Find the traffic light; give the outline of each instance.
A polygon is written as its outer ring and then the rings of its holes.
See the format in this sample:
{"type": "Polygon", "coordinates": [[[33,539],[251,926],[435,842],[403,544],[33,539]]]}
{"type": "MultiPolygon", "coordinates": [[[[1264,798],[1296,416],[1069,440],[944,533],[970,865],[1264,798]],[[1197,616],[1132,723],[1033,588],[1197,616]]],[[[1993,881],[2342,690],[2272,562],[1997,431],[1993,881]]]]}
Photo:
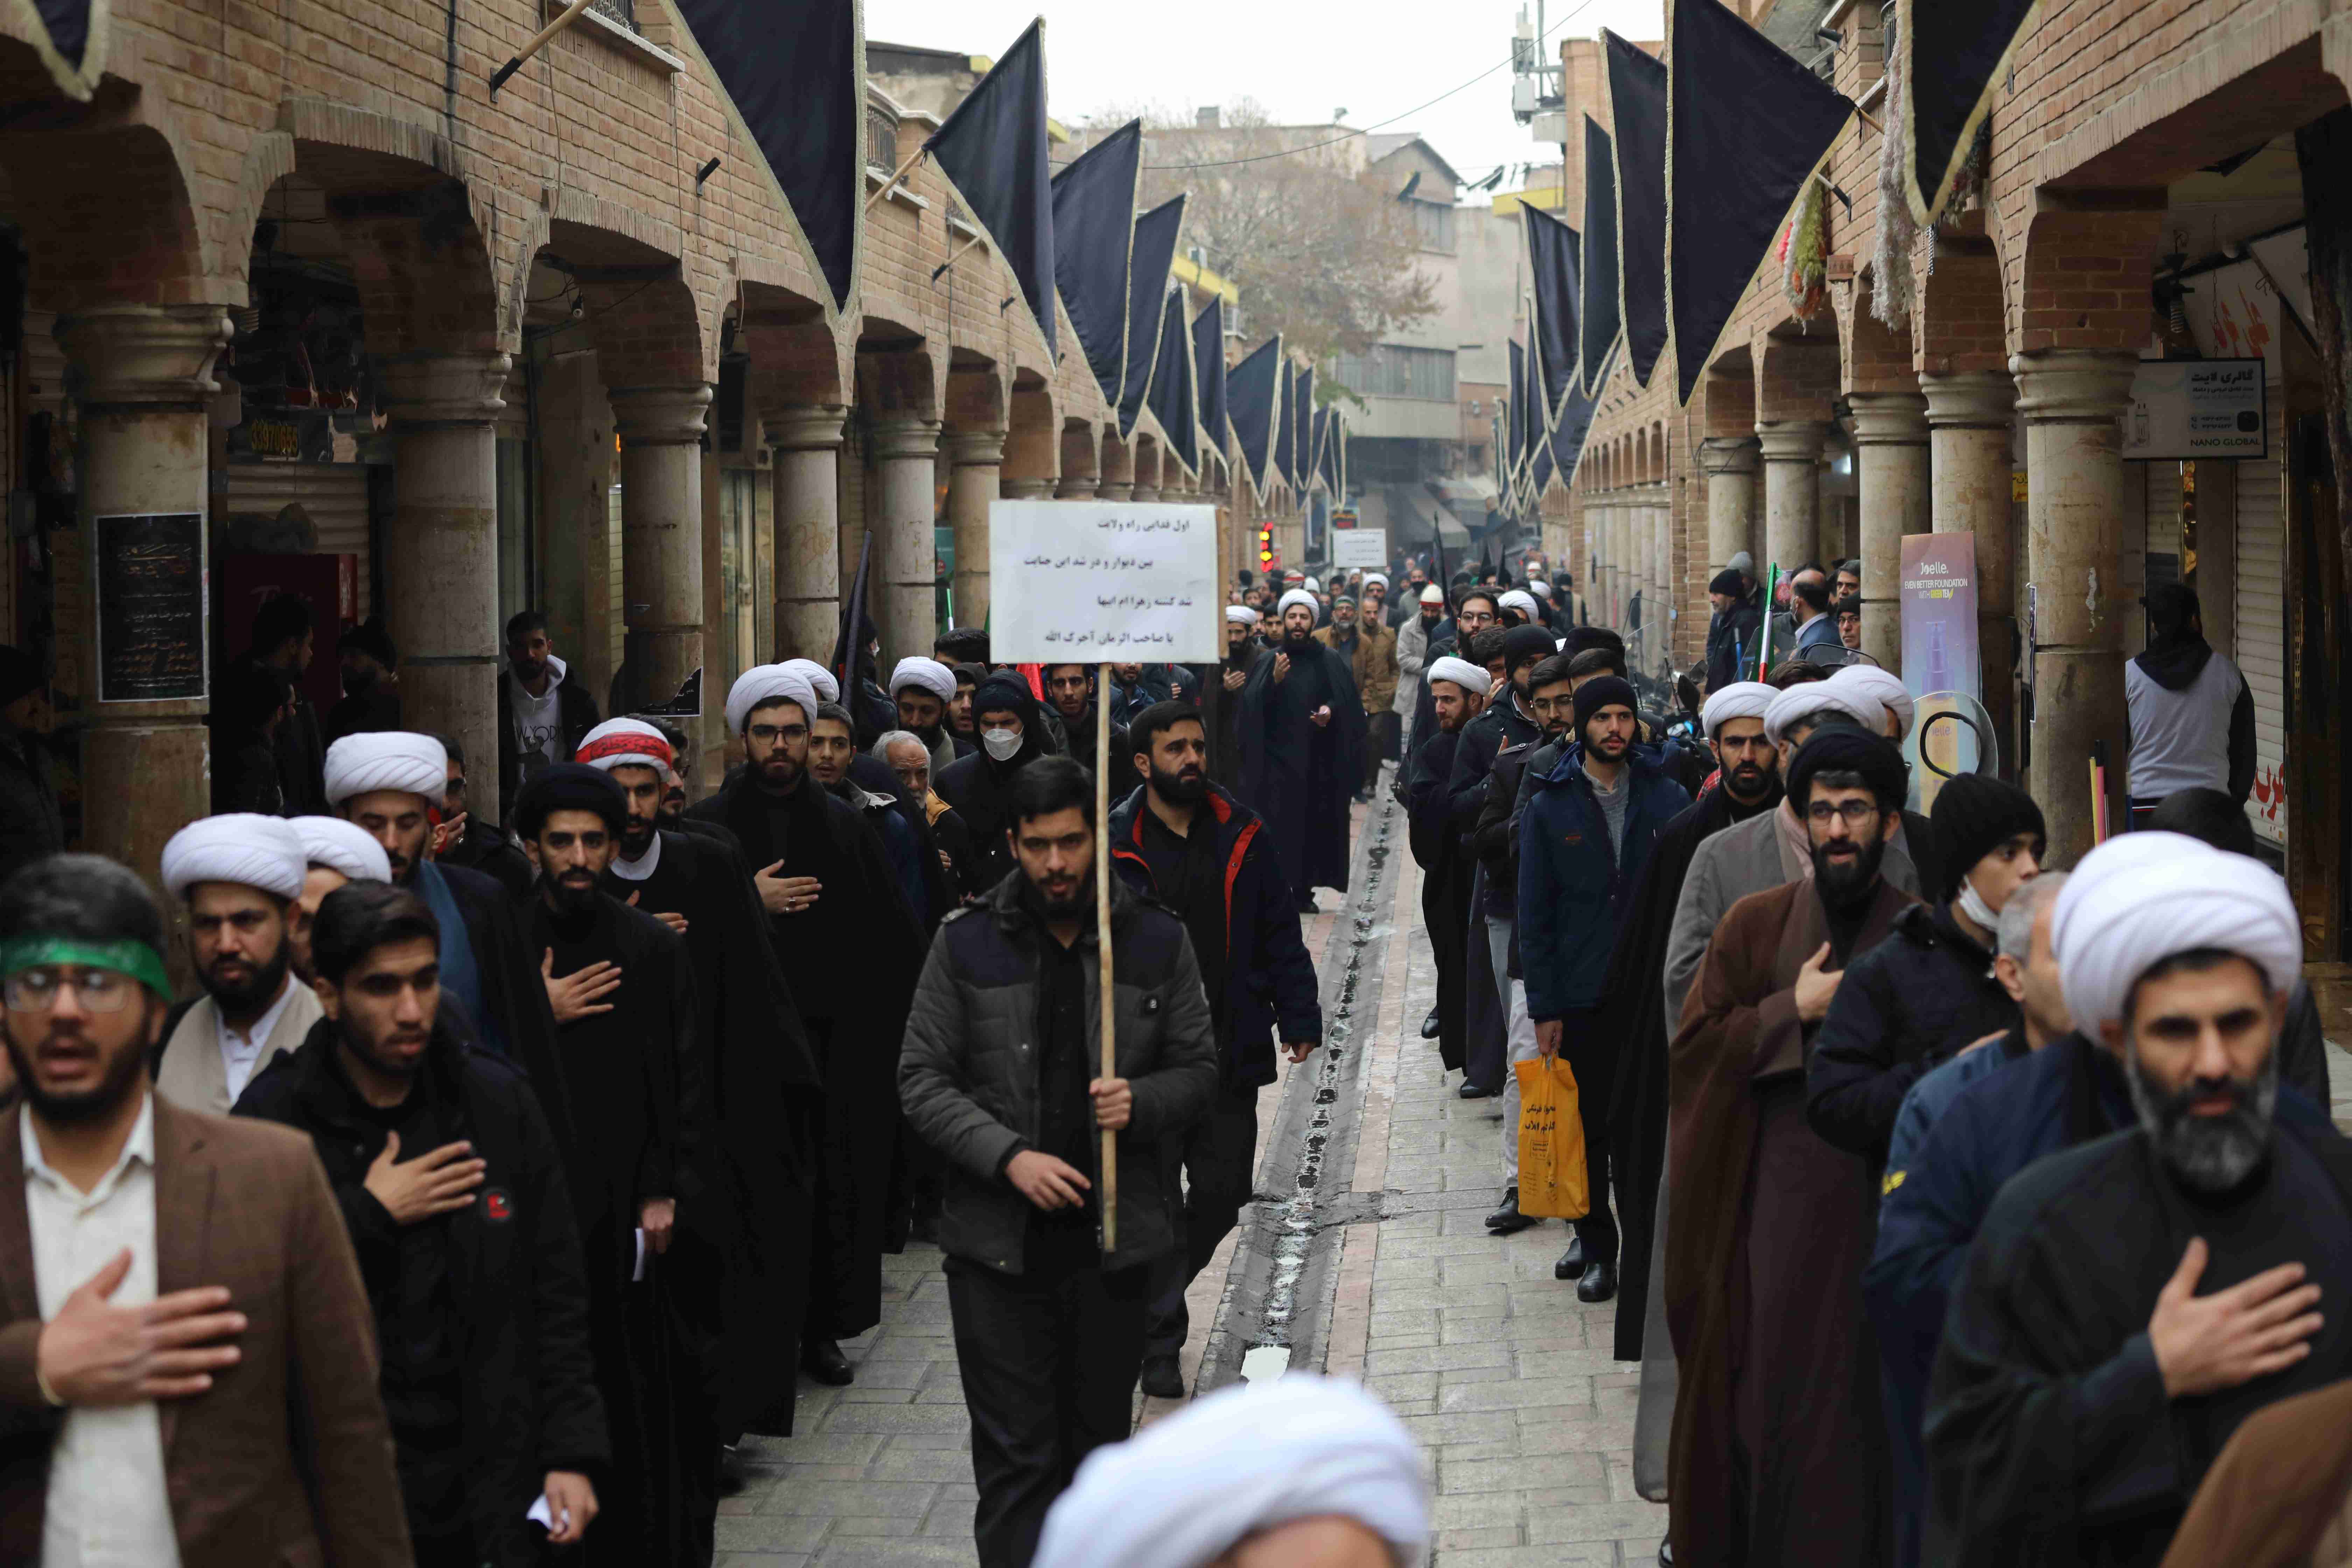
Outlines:
{"type": "Polygon", "coordinates": [[[1259,558],[1262,569],[1271,567],[1274,562],[1273,537],[1271,526],[1262,527],[1258,531],[1259,558]]]}

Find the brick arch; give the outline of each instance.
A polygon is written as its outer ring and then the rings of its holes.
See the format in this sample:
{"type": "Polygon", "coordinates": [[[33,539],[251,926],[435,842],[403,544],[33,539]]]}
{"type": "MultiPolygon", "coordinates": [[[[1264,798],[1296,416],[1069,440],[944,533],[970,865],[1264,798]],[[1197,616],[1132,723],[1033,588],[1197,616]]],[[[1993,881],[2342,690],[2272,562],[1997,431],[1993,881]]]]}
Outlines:
{"type": "Polygon", "coordinates": [[[1163,467],[1164,447],[1157,435],[1139,428],[1134,437],[1136,484],[1139,487],[1156,489],[1160,488],[1164,480],[1163,467]]]}
{"type": "Polygon", "coordinates": [[[1666,429],[1664,420],[1653,421],[1651,431],[1652,467],[1650,478],[1653,482],[1664,482],[1667,477],[1666,468],[1666,429]]]}
{"type": "Polygon", "coordinates": [[[921,330],[893,319],[869,314],[862,318],[856,343],[856,380],[859,405],[873,415],[938,419],[946,390],[948,355],[943,344],[927,337],[921,330]]]}
{"type": "Polygon", "coordinates": [[[820,302],[791,289],[747,279],[742,282],[740,330],[751,358],[751,389],[755,406],[762,410],[846,405],[854,379],[850,344],[833,326],[820,302]]]}
{"type": "Polygon", "coordinates": [[[1819,332],[1797,333],[1791,321],[1771,333],[1754,333],[1749,345],[1755,382],[1756,417],[1759,424],[1794,420],[1826,422],[1832,419],[1841,368],[1839,342],[1819,332]]]}
{"type": "Polygon", "coordinates": [[[944,422],[950,429],[974,431],[1002,431],[1007,428],[1009,393],[1005,370],[999,361],[971,349],[950,350],[944,422]]]}
{"type": "Polygon", "coordinates": [[[2148,285],[2166,219],[2160,191],[2130,210],[2037,212],[2026,229],[2018,295],[2008,301],[2009,343],[2018,353],[2074,349],[2136,350],[2148,336],[2152,311],[2148,285]]]}
{"type": "Polygon", "coordinates": [[[1064,419],[1059,441],[1060,478],[1076,480],[1097,480],[1100,473],[1101,427],[1097,422],[1077,415],[1070,415],[1064,419]]]}
{"type": "Polygon", "coordinates": [[[1062,423],[1053,384],[1035,369],[1023,367],[1013,372],[1006,414],[1006,441],[1001,475],[1007,480],[1056,481],[1062,473],[1062,423]]]}
{"type": "Polygon", "coordinates": [[[1915,271],[1918,283],[1909,326],[1914,361],[1923,374],[1947,374],[2008,371],[2009,342],[2008,275],[1994,236],[1987,235],[1941,238],[1933,272],[1915,271]]]}

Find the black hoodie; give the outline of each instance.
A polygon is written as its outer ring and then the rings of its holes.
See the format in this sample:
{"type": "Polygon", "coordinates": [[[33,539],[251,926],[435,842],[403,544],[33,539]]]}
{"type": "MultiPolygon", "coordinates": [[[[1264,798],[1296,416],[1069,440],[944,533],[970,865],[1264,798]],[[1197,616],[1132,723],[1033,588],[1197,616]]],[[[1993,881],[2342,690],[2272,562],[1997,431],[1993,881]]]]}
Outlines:
{"type": "Polygon", "coordinates": [[[975,690],[971,705],[977,736],[982,713],[1011,710],[1022,718],[1022,745],[1011,759],[999,763],[982,747],[952,763],[934,780],[933,790],[961,817],[971,834],[975,865],[974,886],[989,889],[1016,868],[1006,837],[1010,820],[1007,798],[1012,777],[1032,762],[1059,750],[1047,732],[1044,710],[1020,677],[1001,671],[986,679],[975,690]]]}

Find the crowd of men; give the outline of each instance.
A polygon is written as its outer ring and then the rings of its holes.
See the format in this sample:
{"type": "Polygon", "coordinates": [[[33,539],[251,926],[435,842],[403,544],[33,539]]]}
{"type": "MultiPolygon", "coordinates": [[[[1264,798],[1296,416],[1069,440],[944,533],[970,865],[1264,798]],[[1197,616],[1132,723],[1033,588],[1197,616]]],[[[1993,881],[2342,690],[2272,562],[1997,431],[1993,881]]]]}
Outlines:
{"type": "MultiPolygon", "coordinates": [[[[142,868],[56,851],[55,803],[13,775],[0,945],[21,1210],[0,1205],[0,1437],[21,1484],[0,1489],[0,1558],[66,1564],[308,1561],[520,1567],[553,1542],[594,1563],[707,1564],[731,1456],[745,1435],[790,1433],[798,1382],[853,1383],[849,1342],[881,1321],[883,1258],[919,1234],[941,1247],[971,1438],[982,1563],[1087,1563],[1089,1542],[1233,1526],[1216,1511],[1127,1515],[1102,1480],[1162,1452],[1238,1462],[1233,1416],[1120,1455],[1135,1392],[1181,1398],[1187,1290],[1250,1201],[1260,1092],[1318,1046],[1323,1018],[1301,919],[1349,880],[1349,818],[1393,759],[1438,984],[1421,1029],[1466,1100],[1498,1100],[1496,1236],[1542,1224],[1518,1203],[1517,1068],[1564,1060],[1575,1079],[1587,1200],[1554,1274],[1614,1313],[1614,1354],[1642,1366],[1633,1480],[1671,1510],[1664,1561],[1696,1563],[2302,1563],[2345,1509],[2352,1454],[2330,1385],[2346,1374],[2352,1149],[2336,1131],[2297,915],[2242,810],[2242,678],[2203,642],[2193,597],[2166,589],[2132,693],[2134,828],[2061,870],[2032,799],[1993,776],[1914,779],[1915,697],[1838,634],[1855,567],[1791,574],[1784,621],[1742,557],[1717,576],[1698,703],[1670,721],[1620,637],[1531,558],[1518,584],[1387,572],[1237,584],[1216,665],[1003,666],[971,628],[882,671],[793,659],[748,670],[726,694],[730,770],[700,799],[685,735],[659,715],[604,719],[531,613],[510,622],[498,709],[503,825],[468,811],[467,757],[448,739],[397,728],[388,648],[360,637],[331,741],[296,695],[309,624],[266,605],[248,659],[265,723],[226,735],[246,783],[142,868]],[[1096,835],[1108,835],[1114,1070],[1104,1072],[1096,835]],[[2279,1468],[2297,1477],[2292,1520],[2259,1501],[2279,1468]],[[1117,1226],[1098,1201],[1105,1141],[1118,1152],[1117,1226]],[[1110,815],[1097,821],[1095,757],[1108,757],[1110,815]]],[[[1399,1506],[1357,1498],[1337,1545],[1381,1553],[1427,1531],[1390,1428],[1303,1391],[1297,1415],[1399,1506]]],[[[47,692],[25,661],[0,655],[0,765],[37,757],[47,692]]],[[[1246,1529],[1288,1529],[1276,1497],[1246,1529]]]]}

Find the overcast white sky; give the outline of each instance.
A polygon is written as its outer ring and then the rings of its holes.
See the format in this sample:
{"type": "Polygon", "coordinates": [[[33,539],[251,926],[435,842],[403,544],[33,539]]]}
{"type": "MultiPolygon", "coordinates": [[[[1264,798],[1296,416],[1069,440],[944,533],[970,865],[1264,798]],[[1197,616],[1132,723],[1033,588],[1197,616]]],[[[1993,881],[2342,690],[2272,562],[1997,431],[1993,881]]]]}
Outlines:
{"type": "MultiPolygon", "coordinates": [[[[997,56],[1037,14],[1045,15],[1051,112],[1067,124],[1115,105],[1156,104],[1181,110],[1255,97],[1284,122],[1325,122],[1343,106],[1346,123],[1361,129],[1403,114],[1388,131],[1419,132],[1467,180],[1481,179],[1502,163],[1515,165],[1503,188],[1516,188],[1517,163],[1557,161],[1557,149],[1536,143],[1509,113],[1511,73],[1502,68],[1431,109],[1406,112],[1508,59],[1519,0],[1197,0],[1177,7],[1136,6],[1081,0],[865,0],[867,37],[888,42],[997,56]]],[[[1662,0],[1546,0],[1553,58],[1559,38],[1595,36],[1602,26],[1638,40],[1662,36],[1662,0]]]]}

